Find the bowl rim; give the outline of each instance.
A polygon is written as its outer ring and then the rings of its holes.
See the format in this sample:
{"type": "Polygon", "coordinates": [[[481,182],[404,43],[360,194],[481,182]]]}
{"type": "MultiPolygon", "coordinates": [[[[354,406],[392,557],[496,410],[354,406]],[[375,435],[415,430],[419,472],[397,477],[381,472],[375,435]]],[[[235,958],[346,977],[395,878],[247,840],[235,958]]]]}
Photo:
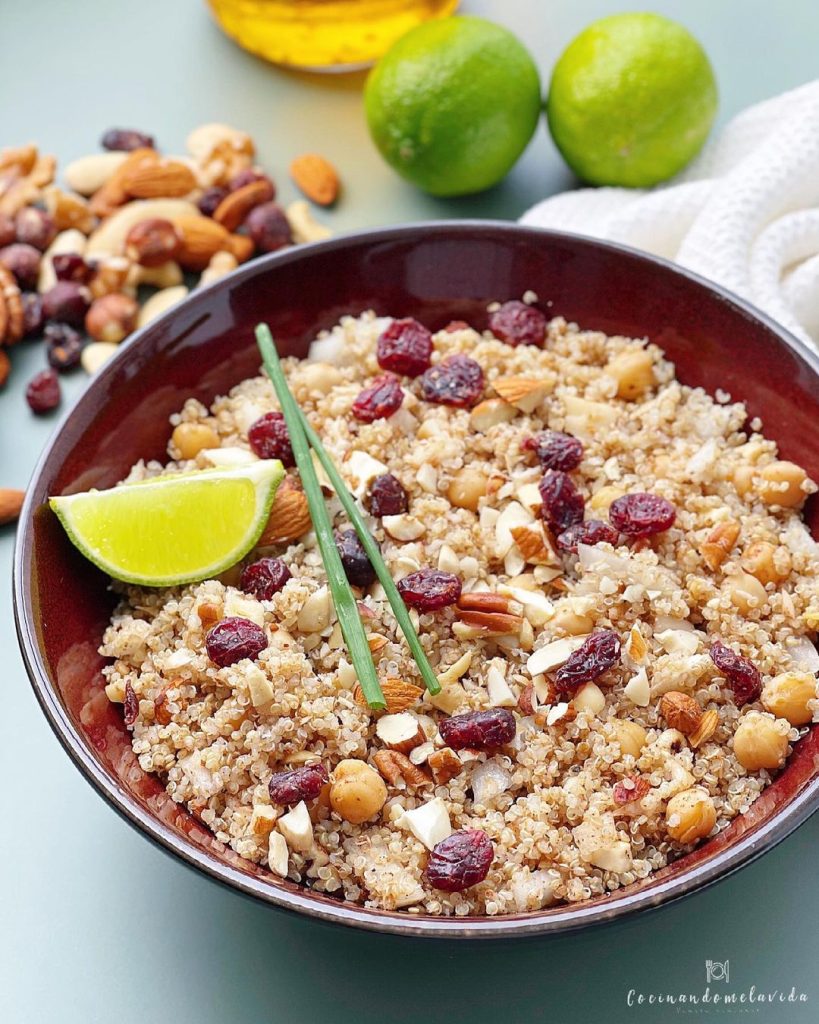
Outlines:
{"type": "Polygon", "coordinates": [[[102,798],[125,820],[153,843],[205,876],[264,904],[328,923],[342,924],[369,931],[425,938],[518,938],[568,933],[662,906],[715,884],[767,852],[808,819],[819,803],[819,776],[806,783],[781,811],[688,873],[668,879],[605,904],[577,904],[547,911],[479,918],[416,917],[397,911],[383,911],[345,902],[319,902],[307,889],[281,889],[211,857],[203,850],[181,839],[175,831],[144,809],[101,768],[67,714],[52,685],[36,639],[31,594],[27,584],[32,568],[34,493],[64,429],[149,332],[212,293],[231,289],[238,283],[285,264],[350,246],[395,241],[403,238],[466,235],[513,235],[523,240],[575,243],[658,266],[700,287],[744,317],[762,323],[818,377],[819,354],[761,310],[725,288],[669,261],[628,246],[577,233],[539,228],[508,221],[472,218],[426,221],[362,230],[319,242],[299,245],[257,258],[203,289],[197,289],[167,312],[130,336],[58,421],[32,472],[16,536],[13,572],[13,606],[18,641],[32,688],[51,728],[76,767],[102,798]]]}

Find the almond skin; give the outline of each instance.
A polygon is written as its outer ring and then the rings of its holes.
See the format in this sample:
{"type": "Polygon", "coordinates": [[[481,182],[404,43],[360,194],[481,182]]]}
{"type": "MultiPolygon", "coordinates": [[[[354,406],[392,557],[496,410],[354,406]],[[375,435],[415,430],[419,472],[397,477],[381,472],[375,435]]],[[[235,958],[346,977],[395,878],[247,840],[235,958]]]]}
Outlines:
{"type": "Polygon", "coordinates": [[[219,204],[213,214],[213,219],[232,233],[243,223],[247,216],[254,207],[273,198],[274,190],[271,182],[265,178],[251,182],[229,193],[219,204]]]}
{"type": "Polygon", "coordinates": [[[276,494],[268,521],[258,542],[258,546],[265,546],[293,541],[308,532],[312,527],[307,498],[304,493],[286,479],[280,486],[276,494]]]}
{"type": "Polygon", "coordinates": [[[0,525],[5,525],[16,521],[19,517],[22,507],[25,495],[25,491],[9,488],[0,488],[0,525]]]}
{"type": "MultiPolygon", "coordinates": [[[[406,710],[419,701],[424,691],[419,687],[394,677],[388,677],[381,681],[382,692],[387,706],[385,710],[389,713],[395,713],[406,710]]],[[[365,708],[369,707],[359,684],[357,682],[352,691],[355,702],[365,708]]]]}
{"type": "Polygon", "coordinates": [[[138,199],[167,198],[179,198],[188,194],[196,188],[196,178],[189,166],[177,161],[148,161],[127,168],[122,178],[122,186],[130,197],[138,199]]]}
{"type": "Polygon", "coordinates": [[[335,202],[338,196],[340,187],[338,175],[335,168],[329,161],[317,154],[306,154],[293,160],[290,166],[290,175],[295,184],[303,193],[308,198],[319,205],[328,206],[335,202]]]}

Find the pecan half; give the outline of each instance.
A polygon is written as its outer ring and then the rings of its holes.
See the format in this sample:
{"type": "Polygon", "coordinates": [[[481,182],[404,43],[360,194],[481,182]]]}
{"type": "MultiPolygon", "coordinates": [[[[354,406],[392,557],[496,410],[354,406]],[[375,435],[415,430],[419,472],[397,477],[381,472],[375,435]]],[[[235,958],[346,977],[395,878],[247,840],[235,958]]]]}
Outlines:
{"type": "Polygon", "coordinates": [[[470,593],[464,593],[458,598],[457,606],[460,611],[474,611],[504,613],[508,612],[509,603],[507,598],[500,594],[485,592],[474,592],[470,593]]]}
{"type": "Polygon", "coordinates": [[[438,785],[443,785],[461,773],[464,768],[464,764],[455,752],[450,747],[444,747],[429,755],[427,763],[432,773],[434,782],[438,785]]]}
{"type": "Polygon", "coordinates": [[[418,788],[431,783],[431,779],[422,768],[412,763],[406,755],[399,751],[390,749],[380,751],[374,755],[373,760],[380,774],[390,785],[395,786],[401,781],[409,788],[418,788]]]}

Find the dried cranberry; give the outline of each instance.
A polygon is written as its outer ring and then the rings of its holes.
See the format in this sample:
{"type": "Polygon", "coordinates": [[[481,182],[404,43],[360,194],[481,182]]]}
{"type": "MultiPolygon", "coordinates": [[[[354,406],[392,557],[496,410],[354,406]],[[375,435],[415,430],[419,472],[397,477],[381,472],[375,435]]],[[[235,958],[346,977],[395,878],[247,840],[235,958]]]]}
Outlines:
{"type": "Polygon", "coordinates": [[[23,329],[24,337],[30,337],[37,334],[41,331],[43,323],[42,303],[39,295],[35,292],[23,292],[21,298],[23,309],[23,329]]]}
{"type": "Polygon", "coordinates": [[[592,519],[587,521],[575,524],[562,532],[556,538],[558,547],[565,551],[576,553],[578,544],[593,545],[605,542],[615,545],[619,538],[618,532],[610,525],[599,520],[592,519]]]}
{"type": "Polygon", "coordinates": [[[270,600],[276,593],[280,592],[291,578],[290,570],[281,558],[264,557],[244,567],[240,579],[240,586],[243,591],[254,594],[259,600],[270,600]]]}
{"type": "Polygon", "coordinates": [[[614,500],[609,509],[609,518],[613,526],[621,532],[631,537],[644,537],[668,530],[675,523],[676,511],[674,504],[659,496],[648,493],[636,493],[623,496],[614,500]]]}
{"type": "Polygon", "coordinates": [[[293,241],[291,228],[288,220],[283,210],[273,200],[254,207],[246,219],[244,224],[257,249],[264,253],[274,252],[283,247],[290,245],[293,241]]]}
{"type": "Polygon", "coordinates": [[[291,806],[303,801],[315,799],[329,780],[327,770],[322,764],[316,763],[294,769],[273,774],[269,780],[268,787],[271,800],[275,805],[291,806]]]}
{"type": "Polygon", "coordinates": [[[81,284],[87,283],[93,272],[93,268],[88,265],[80,254],[71,252],[57,254],[52,257],[52,263],[57,281],[69,281],[81,284]]]}
{"type": "Polygon", "coordinates": [[[395,319],[381,334],[377,343],[377,361],[382,368],[400,375],[416,377],[429,368],[433,349],[432,335],[423,325],[413,318],[395,319]]]}
{"type": "Polygon", "coordinates": [[[45,251],[58,233],[54,220],[48,213],[35,207],[24,207],[16,213],[15,222],[16,239],[20,243],[27,244],[32,246],[41,252],[45,251]]]}
{"type": "Polygon", "coordinates": [[[433,887],[446,892],[460,892],[483,881],[488,874],[494,855],[494,847],[486,833],[477,829],[458,830],[434,846],[429,856],[425,872],[426,879],[433,887]]]}
{"type": "Polygon", "coordinates": [[[35,247],[22,243],[15,243],[0,249],[0,262],[14,277],[20,289],[34,289],[37,284],[42,254],[35,247]]]}
{"type": "Polygon", "coordinates": [[[61,398],[61,389],[56,372],[52,369],[47,369],[41,371],[34,376],[29,383],[26,390],[26,400],[32,411],[38,414],[49,412],[59,405],[61,398]]]}
{"type": "Polygon", "coordinates": [[[576,468],[582,460],[584,452],[583,443],[572,435],[558,431],[544,431],[525,439],[522,444],[523,450],[533,451],[544,470],[550,469],[568,472],[576,468]]]}
{"type": "Polygon", "coordinates": [[[761,695],[762,685],[761,676],[757,668],[749,659],[737,654],[731,648],[716,639],[710,647],[710,657],[717,669],[725,676],[728,686],[734,694],[735,701],[739,706],[755,700],[761,695]]]}
{"type": "Polygon", "coordinates": [[[197,206],[200,212],[205,216],[212,217],[219,205],[228,193],[228,189],[217,186],[213,186],[206,189],[202,194],[197,202],[197,206]]]}
{"type": "Polygon", "coordinates": [[[489,315],[489,328],[496,337],[513,347],[523,344],[543,347],[547,330],[547,320],[543,313],[535,307],[519,301],[514,300],[506,302],[489,315]]]}
{"type": "Polygon", "coordinates": [[[619,661],[621,648],[620,638],[614,631],[605,630],[593,633],[588,637],[581,647],[572,653],[555,675],[555,684],[558,691],[564,694],[572,694],[581,686],[597,678],[619,661]]]}
{"type": "Polygon", "coordinates": [[[462,585],[460,579],[452,573],[426,568],[412,573],[398,581],[397,587],[405,603],[409,606],[425,612],[442,608],[455,603],[461,595],[462,585]]]}
{"type": "Polygon", "coordinates": [[[43,314],[46,320],[56,321],[79,327],[83,325],[89,306],[89,298],[87,290],[82,286],[74,282],[66,281],[58,281],[53,287],[43,294],[42,299],[43,314]]]}
{"type": "Polygon", "coordinates": [[[397,515],[408,511],[409,506],[407,493],[398,479],[393,474],[384,474],[375,478],[370,486],[368,498],[369,502],[369,509],[372,515],[380,517],[390,515],[397,515]]]}
{"type": "Polygon", "coordinates": [[[45,328],[44,337],[47,343],[47,358],[50,365],[59,371],[66,371],[74,368],[79,364],[83,347],[83,342],[79,333],[69,326],[64,324],[50,324],[45,328]]]}
{"type": "Polygon", "coordinates": [[[220,667],[226,667],[246,658],[253,660],[267,647],[267,640],[264,630],[256,623],[248,619],[237,617],[229,617],[222,620],[210,629],[206,637],[206,647],[209,658],[220,667]]]}
{"type": "Polygon", "coordinates": [[[248,431],[248,439],[251,449],[259,458],[268,459],[279,459],[287,468],[296,465],[284,416],[279,412],[270,412],[255,421],[248,431]]]}
{"type": "Polygon", "coordinates": [[[445,359],[437,366],[429,368],[424,374],[422,380],[422,396],[430,402],[458,407],[472,407],[480,401],[484,390],[484,379],[481,367],[473,358],[464,355],[456,354],[445,359]]]}
{"type": "Polygon", "coordinates": [[[275,183],[262,171],[256,168],[247,168],[239,173],[231,179],[228,186],[231,193],[249,184],[259,181],[264,181],[269,187],[268,199],[274,199],[276,192],[275,183]]]}
{"type": "Polygon", "coordinates": [[[398,378],[391,374],[385,374],[376,378],[371,385],[361,391],[352,406],[352,411],[355,418],[362,422],[369,423],[379,419],[391,416],[401,407],[404,395],[398,378]]]}
{"type": "Polygon", "coordinates": [[[131,129],[112,128],[106,131],[102,137],[101,144],[104,149],[111,151],[131,151],[141,148],[155,148],[154,138],[146,133],[131,129]]]}
{"type": "Polygon", "coordinates": [[[495,748],[511,742],[516,732],[516,721],[511,711],[505,708],[493,708],[488,710],[470,712],[442,720],[439,724],[439,732],[444,743],[454,750],[469,748],[484,750],[495,748]]]}
{"type": "Polygon", "coordinates": [[[372,584],[376,578],[376,573],[354,528],[336,532],[335,539],[345,573],[350,583],[359,587],[366,587],[372,584]]]}
{"type": "Polygon", "coordinates": [[[123,707],[124,713],[124,721],[127,727],[133,726],[137,719],[139,714],[139,701],[130,682],[125,684],[125,694],[123,707]]]}
{"type": "Polygon", "coordinates": [[[571,478],[564,472],[557,470],[548,470],[544,475],[539,485],[539,489],[543,504],[542,509],[543,518],[555,532],[560,533],[583,521],[585,506],[585,500],[577,490],[571,478]]]}

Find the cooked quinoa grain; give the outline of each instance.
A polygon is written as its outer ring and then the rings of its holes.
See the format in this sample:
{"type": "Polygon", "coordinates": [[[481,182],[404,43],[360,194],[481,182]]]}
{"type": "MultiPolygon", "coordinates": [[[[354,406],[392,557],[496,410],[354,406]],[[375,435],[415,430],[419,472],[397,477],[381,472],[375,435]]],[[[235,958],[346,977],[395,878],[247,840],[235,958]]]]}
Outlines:
{"type": "MultiPolygon", "coordinates": [[[[368,314],[345,320],[315,341],[308,361],[284,361],[292,391],[358,500],[395,580],[428,568],[455,575],[462,587],[456,604],[411,612],[443,690],[429,698],[378,582],[359,589],[361,614],[389,706],[380,716],[360,704],[313,533],[251,552],[244,565],[267,556],[283,560],[290,577],[265,601],[239,589],[242,565],[213,580],[165,591],[117,585],[122,598],[103,640],[109,697],[130,700],[134,750],[144,771],[160,773],[169,792],[240,855],[312,888],[370,906],[439,915],[504,914],[600,895],[646,877],[748,809],[819,709],[814,639],[819,620],[819,551],[800,518],[801,503],[816,486],[751,424],[742,405],[680,384],[658,347],[550,321],[544,346],[512,345],[458,323],[433,335],[432,366],[454,355],[470,356],[483,371],[484,394],[463,408],[422,399],[421,378],[401,378],[403,401],[390,417],[361,423],[351,412],[358,395],[380,374],[376,341],[392,320],[368,314]],[[493,850],[488,874],[461,891],[435,889],[425,868],[433,848],[460,830],[480,830],[480,854],[493,850]],[[224,618],[243,618],[263,628],[268,644],[256,657],[220,667],[208,658],[205,635],[224,618]],[[453,716],[493,709],[504,719],[503,746],[452,750],[442,740],[440,724],[453,716]],[[743,704],[708,652],[716,639],[749,660],[761,676],[762,694],[743,704]],[[324,766],[329,782],[290,808],[271,801],[270,777],[312,764],[324,766]],[[636,493],[664,500],[619,502],[612,529],[574,530],[576,553],[545,530],[540,503],[548,497],[554,522],[608,521],[611,504],[636,493]],[[583,446],[570,471],[543,468],[548,431],[570,434],[583,446]],[[396,514],[371,515],[370,485],[390,473],[407,495],[396,514]],[[605,658],[588,668],[583,654],[605,646],[605,658]],[[346,777],[360,787],[351,803],[342,792],[346,777]],[[621,521],[624,508],[643,518],[621,521]]],[[[168,464],[139,463],[127,479],[254,460],[247,433],[262,416],[279,410],[270,382],[262,376],[242,382],[208,409],[191,399],[171,422],[168,464]]],[[[337,531],[351,527],[328,487],[328,502],[337,531]]],[[[438,858],[469,844],[441,846],[438,858]]],[[[466,864],[459,878],[483,877],[466,864]]]]}

